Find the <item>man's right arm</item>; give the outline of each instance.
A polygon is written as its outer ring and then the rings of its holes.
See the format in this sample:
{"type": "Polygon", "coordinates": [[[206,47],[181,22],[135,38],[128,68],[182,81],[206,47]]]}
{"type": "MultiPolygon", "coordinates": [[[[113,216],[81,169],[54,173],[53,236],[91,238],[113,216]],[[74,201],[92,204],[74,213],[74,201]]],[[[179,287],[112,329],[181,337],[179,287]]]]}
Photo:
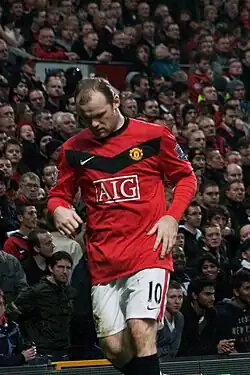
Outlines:
{"type": "Polygon", "coordinates": [[[65,151],[62,146],[61,152],[59,158],[58,173],[56,185],[52,187],[49,193],[48,207],[48,211],[53,215],[54,212],[57,207],[61,207],[70,208],[72,207],[73,200],[77,192],[78,188],[76,182],[76,174],[74,169],[68,164],[65,151]]]}

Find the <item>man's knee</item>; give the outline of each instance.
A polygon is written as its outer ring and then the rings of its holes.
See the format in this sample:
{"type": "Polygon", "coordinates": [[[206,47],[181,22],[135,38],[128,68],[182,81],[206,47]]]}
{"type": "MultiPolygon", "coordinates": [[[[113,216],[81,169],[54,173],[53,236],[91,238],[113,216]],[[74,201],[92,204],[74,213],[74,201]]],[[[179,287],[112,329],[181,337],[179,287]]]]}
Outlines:
{"type": "Polygon", "coordinates": [[[137,357],[149,356],[157,353],[156,345],[157,323],[154,319],[130,319],[127,323],[133,344],[135,352],[137,357]]]}
{"type": "Polygon", "coordinates": [[[128,334],[125,329],[124,331],[118,333],[104,338],[102,338],[99,340],[101,348],[106,358],[115,366],[119,368],[123,367],[126,364],[132,359],[133,355],[131,346],[129,342],[127,341],[131,341],[128,338],[128,334]]]}

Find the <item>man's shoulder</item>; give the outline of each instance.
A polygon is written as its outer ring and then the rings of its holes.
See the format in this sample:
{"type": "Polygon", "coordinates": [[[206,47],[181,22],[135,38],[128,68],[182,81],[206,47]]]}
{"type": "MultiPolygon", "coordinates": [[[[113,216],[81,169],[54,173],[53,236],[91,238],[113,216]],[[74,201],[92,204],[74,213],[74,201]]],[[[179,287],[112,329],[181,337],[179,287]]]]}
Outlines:
{"type": "Polygon", "coordinates": [[[92,134],[89,129],[83,129],[83,130],[76,134],[65,142],[64,143],[62,147],[65,150],[73,150],[78,148],[83,149],[91,142],[94,138],[92,134]]]}

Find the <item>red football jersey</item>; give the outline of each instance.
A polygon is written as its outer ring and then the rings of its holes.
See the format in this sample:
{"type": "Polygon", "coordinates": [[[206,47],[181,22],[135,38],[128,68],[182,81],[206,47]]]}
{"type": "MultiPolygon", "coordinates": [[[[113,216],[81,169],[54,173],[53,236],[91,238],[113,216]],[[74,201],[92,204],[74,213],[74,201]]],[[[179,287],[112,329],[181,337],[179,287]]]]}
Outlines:
{"type": "Polygon", "coordinates": [[[169,129],[160,125],[156,125],[137,120],[131,119],[126,121],[123,127],[104,139],[97,140],[87,128],[67,141],[62,147],[59,164],[59,173],[57,183],[50,191],[48,207],[51,214],[58,206],[71,207],[75,194],[80,186],[82,197],[87,209],[87,227],[86,246],[89,268],[93,284],[109,282],[137,272],[143,269],[157,267],[173,270],[171,254],[163,260],[159,259],[159,252],[152,249],[157,235],[147,236],[148,232],[162,216],[167,213],[164,191],[164,177],[168,179],[174,184],[183,178],[193,173],[191,166],[169,129]]]}

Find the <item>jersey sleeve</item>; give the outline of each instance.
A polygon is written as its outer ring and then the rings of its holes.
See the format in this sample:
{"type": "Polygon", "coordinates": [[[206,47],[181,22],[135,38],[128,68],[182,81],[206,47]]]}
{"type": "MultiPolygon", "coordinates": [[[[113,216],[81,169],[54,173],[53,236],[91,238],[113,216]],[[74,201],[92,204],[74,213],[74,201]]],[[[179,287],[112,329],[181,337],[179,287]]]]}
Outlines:
{"type": "Polygon", "coordinates": [[[167,215],[174,217],[178,221],[181,219],[186,209],[189,205],[196,194],[197,186],[197,180],[191,165],[187,159],[185,154],[168,128],[164,128],[161,141],[159,157],[160,159],[160,168],[169,181],[175,186],[173,197],[173,201],[167,211],[167,215]]]}
{"type": "Polygon", "coordinates": [[[51,189],[48,196],[48,211],[52,214],[57,207],[61,206],[67,208],[72,208],[73,200],[76,194],[78,189],[77,182],[77,178],[75,169],[70,166],[67,161],[65,149],[62,147],[59,158],[58,169],[58,174],[56,184],[51,189]]]}
{"type": "Polygon", "coordinates": [[[171,131],[165,126],[163,132],[161,139],[159,158],[160,158],[160,165],[161,169],[164,173],[168,180],[175,185],[183,177],[185,177],[191,174],[193,170],[191,165],[181,147],[180,147],[171,131]]]}

